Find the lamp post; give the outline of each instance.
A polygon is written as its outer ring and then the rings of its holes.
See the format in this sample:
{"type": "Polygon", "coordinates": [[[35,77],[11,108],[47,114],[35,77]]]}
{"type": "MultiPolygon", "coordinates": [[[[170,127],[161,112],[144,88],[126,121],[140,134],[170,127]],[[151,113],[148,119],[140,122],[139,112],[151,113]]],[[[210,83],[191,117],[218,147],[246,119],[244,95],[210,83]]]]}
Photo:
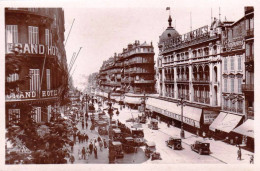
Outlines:
{"type": "Polygon", "coordinates": [[[184,99],[181,95],[179,102],[178,100],[177,106],[181,106],[181,129],[180,136],[183,140],[185,137],[185,135],[183,127],[183,108],[186,104],[186,100],[185,102],[184,99]]]}

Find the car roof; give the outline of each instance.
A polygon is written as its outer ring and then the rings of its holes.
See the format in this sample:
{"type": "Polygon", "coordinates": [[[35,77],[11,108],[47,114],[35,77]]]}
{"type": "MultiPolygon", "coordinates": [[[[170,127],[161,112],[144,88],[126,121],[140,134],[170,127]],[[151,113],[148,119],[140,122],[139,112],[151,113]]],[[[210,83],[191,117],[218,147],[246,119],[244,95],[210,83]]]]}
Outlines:
{"type": "Polygon", "coordinates": [[[175,137],[171,137],[168,139],[172,140],[176,140],[177,138],[177,140],[182,138],[175,137]]]}
{"type": "Polygon", "coordinates": [[[133,140],[133,138],[131,137],[127,137],[124,139],[129,140],[133,140]]]}
{"type": "Polygon", "coordinates": [[[117,141],[113,141],[112,144],[115,145],[121,145],[121,142],[117,141]]]}
{"type": "Polygon", "coordinates": [[[196,140],[196,142],[207,144],[211,144],[209,142],[201,140],[196,140]]]}
{"type": "Polygon", "coordinates": [[[152,122],[157,122],[159,121],[155,119],[151,119],[152,122]]]}
{"type": "Polygon", "coordinates": [[[145,145],[150,146],[156,146],[156,145],[153,141],[149,141],[145,143],[147,144],[145,145]]]}

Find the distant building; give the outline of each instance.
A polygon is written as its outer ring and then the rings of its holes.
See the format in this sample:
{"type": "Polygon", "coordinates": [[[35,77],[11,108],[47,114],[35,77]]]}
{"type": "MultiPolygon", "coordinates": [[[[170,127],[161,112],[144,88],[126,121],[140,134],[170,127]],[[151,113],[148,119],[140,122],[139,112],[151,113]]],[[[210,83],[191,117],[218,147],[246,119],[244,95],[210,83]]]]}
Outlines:
{"type": "MultiPolygon", "coordinates": [[[[5,45],[6,50],[5,55],[7,62],[12,60],[19,59],[24,63],[20,65],[17,61],[20,68],[20,72],[11,72],[6,75],[6,88],[10,89],[10,91],[6,93],[6,124],[8,125],[13,120],[22,120],[24,116],[29,114],[24,112],[24,110],[27,106],[32,105],[35,110],[34,120],[38,123],[44,122],[48,122],[51,118],[50,114],[53,107],[58,105],[63,95],[68,83],[67,72],[67,66],[66,55],[64,45],[64,34],[65,30],[64,23],[64,11],[60,8],[5,8],[5,26],[6,40],[5,45]],[[14,90],[11,85],[14,81],[25,81],[14,90]]],[[[8,69],[8,63],[6,67],[8,69]]]]}
{"type": "Polygon", "coordinates": [[[150,45],[145,42],[141,45],[139,41],[135,41],[133,44],[129,44],[127,48],[124,48],[122,53],[117,54],[115,53],[114,57],[109,58],[107,61],[104,61],[99,73],[100,84],[100,88],[103,92],[106,97],[108,92],[112,92],[112,98],[116,99],[119,101],[121,97],[119,97],[122,93],[125,94],[125,102],[129,104],[135,105],[139,105],[141,102],[140,97],[144,94],[150,94],[155,92],[155,81],[154,58],[154,51],[152,43],[150,45]]]}

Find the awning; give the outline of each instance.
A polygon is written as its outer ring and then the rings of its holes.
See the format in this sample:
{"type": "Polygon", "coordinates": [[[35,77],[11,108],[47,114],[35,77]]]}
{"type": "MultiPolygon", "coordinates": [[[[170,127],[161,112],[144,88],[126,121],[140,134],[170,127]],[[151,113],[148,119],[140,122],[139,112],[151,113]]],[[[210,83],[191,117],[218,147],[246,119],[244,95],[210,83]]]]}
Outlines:
{"type": "Polygon", "coordinates": [[[141,102],[140,97],[133,97],[125,96],[124,102],[126,103],[133,104],[141,104],[141,102]]]}
{"type": "Polygon", "coordinates": [[[219,123],[220,125],[220,122],[224,119],[227,114],[228,113],[220,112],[219,114],[213,122],[209,127],[210,130],[215,131],[215,130],[218,125],[219,123]]]}
{"type": "MultiPolygon", "coordinates": [[[[181,121],[181,106],[177,106],[177,104],[175,103],[159,99],[153,98],[148,98],[146,105],[147,109],[149,109],[158,113],[160,113],[168,117],[181,121]]],[[[183,106],[183,122],[190,125],[195,127],[200,128],[200,123],[202,111],[202,109],[189,106],[185,106],[184,108],[183,106]]]]}
{"type": "Polygon", "coordinates": [[[244,135],[249,137],[254,138],[254,120],[250,119],[247,119],[245,122],[233,130],[233,132],[240,133],[238,134],[244,135]]]}
{"type": "Polygon", "coordinates": [[[231,114],[227,114],[221,122],[217,125],[216,129],[219,130],[223,131],[227,133],[231,132],[238,124],[241,121],[242,117],[242,116],[231,114]]]}

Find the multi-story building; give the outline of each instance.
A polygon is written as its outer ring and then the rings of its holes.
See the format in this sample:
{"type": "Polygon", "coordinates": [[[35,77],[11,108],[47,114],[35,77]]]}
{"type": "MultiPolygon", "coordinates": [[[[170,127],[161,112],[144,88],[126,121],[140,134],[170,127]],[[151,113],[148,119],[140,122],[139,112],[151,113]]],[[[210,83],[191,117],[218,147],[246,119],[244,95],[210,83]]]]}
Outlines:
{"type": "Polygon", "coordinates": [[[120,94],[125,93],[125,102],[129,104],[133,104],[137,105],[141,103],[140,97],[144,94],[150,94],[155,92],[155,81],[154,74],[155,76],[154,65],[154,52],[152,42],[150,45],[145,42],[141,45],[139,41],[135,41],[133,44],[129,44],[127,48],[124,48],[122,53],[117,54],[115,53],[114,57],[109,58],[107,61],[104,61],[100,71],[99,77],[100,81],[100,88],[106,92],[105,95],[103,91],[103,95],[107,97],[107,92],[113,92],[110,97],[117,96],[113,98],[120,100],[120,94]]]}
{"type": "Polygon", "coordinates": [[[159,98],[149,97],[147,103],[147,107],[161,116],[162,119],[169,120],[179,124],[181,111],[179,107],[176,105],[179,99],[183,98],[186,102],[186,106],[184,109],[184,127],[195,131],[194,127],[199,129],[203,127],[206,132],[209,126],[209,125],[217,115],[219,111],[221,103],[221,59],[220,55],[221,45],[221,36],[222,23],[215,18],[210,27],[205,26],[182,35],[179,34],[171,25],[172,20],[170,15],[168,22],[169,22],[169,27],[161,34],[158,46],[159,48],[159,55],[157,60],[158,64],[159,82],[159,98]]]}
{"type": "Polygon", "coordinates": [[[5,8],[6,45],[6,62],[8,63],[6,67],[7,72],[6,79],[6,86],[9,90],[6,93],[6,124],[10,123],[14,118],[23,119],[23,116],[29,114],[22,111],[30,105],[34,106],[35,111],[34,120],[39,123],[49,121],[52,107],[58,105],[67,85],[67,67],[66,54],[63,42],[65,29],[64,24],[64,11],[60,8],[5,8]],[[13,72],[9,68],[9,63],[17,63],[17,66],[13,72]],[[16,88],[16,92],[12,87],[12,83],[17,81],[21,81],[19,85],[16,88]]]}

